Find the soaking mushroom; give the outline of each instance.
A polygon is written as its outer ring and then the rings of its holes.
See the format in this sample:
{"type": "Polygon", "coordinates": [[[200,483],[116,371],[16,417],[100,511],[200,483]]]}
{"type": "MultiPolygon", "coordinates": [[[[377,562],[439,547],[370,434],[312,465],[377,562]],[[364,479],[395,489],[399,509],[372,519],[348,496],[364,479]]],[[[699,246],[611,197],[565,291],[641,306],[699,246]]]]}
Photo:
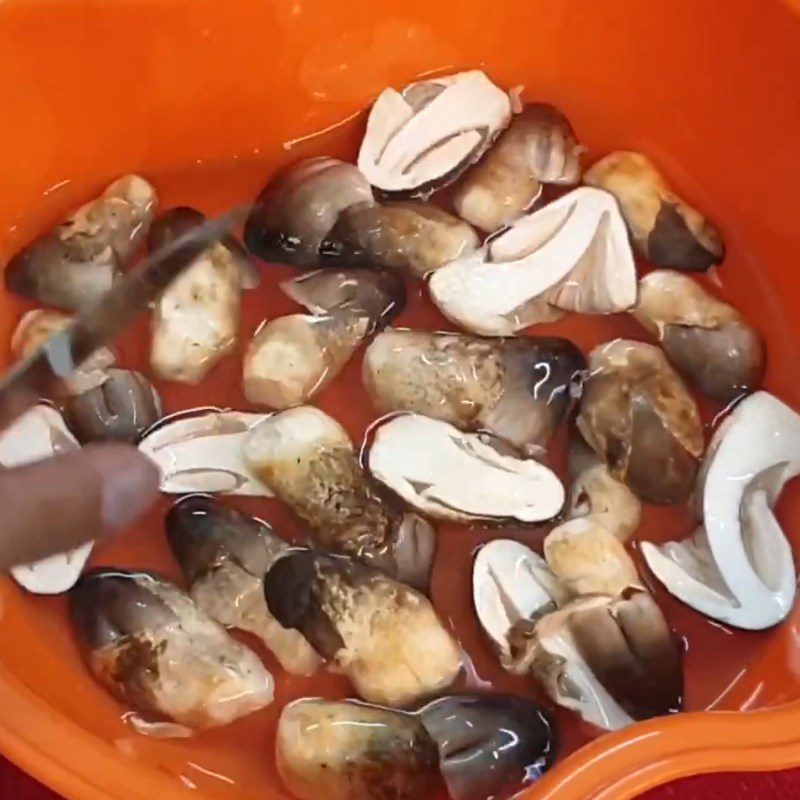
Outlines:
{"type": "Polygon", "coordinates": [[[101,684],[140,715],[131,719],[139,732],[177,736],[225,724],[267,706],[273,700],[273,680],[254,653],[228,635],[223,628],[203,613],[188,596],[164,579],[148,573],[103,568],[84,575],[70,594],[70,609],[75,631],[88,667],[101,684]]]}
{"type": "Polygon", "coordinates": [[[315,699],[302,699],[286,705],[279,720],[276,737],[276,766],[286,789],[300,800],[393,800],[421,800],[428,797],[438,778],[438,757],[436,745],[419,720],[409,714],[350,701],[334,702],[315,699]]]}
{"type": "Polygon", "coordinates": [[[580,156],[583,151],[567,118],[555,107],[546,103],[525,104],[521,111],[513,117],[510,124],[480,161],[466,173],[456,187],[453,202],[456,212],[464,219],[486,233],[494,233],[520,216],[532,206],[541,193],[541,184],[574,185],[580,181],[580,156]]]}
{"type": "Polygon", "coordinates": [[[620,151],[606,156],[590,168],[584,175],[585,182],[610,192],[617,198],[638,251],[656,266],[691,271],[704,271],[713,265],[721,263],[725,254],[724,244],[718,231],[703,215],[672,192],[662,175],[648,158],[640,153],[620,151]]]}
{"type": "Polygon", "coordinates": [[[435,545],[435,532],[431,525],[420,517],[401,508],[399,504],[377,494],[363,470],[348,434],[338,422],[323,412],[311,406],[302,406],[270,416],[252,430],[245,444],[245,459],[253,473],[271,488],[277,498],[286,503],[309,528],[315,542],[321,547],[350,555],[403,581],[424,589],[428,584],[435,545]]]}
{"type": "Polygon", "coordinates": [[[610,532],[621,541],[627,540],[637,528],[641,519],[641,503],[634,493],[623,483],[612,477],[609,469],[585,443],[577,434],[573,440],[570,451],[570,469],[572,484],[569,495],[567,517],[571,519],[586,517],[597,523],[610,532]]]}
{"type": "MultiPolygon", "coordinates": [[[[11,353],[18,359],[22,360],[30,356],[51,337],[69,326],[73,318],[69,315],[51,309],[33,309],[22,316],[14,332],[10,344],[11,353]]],[[[115,361],[115,354],[108,347],[100,347],[64,381],[64,394],[68,396],[77,395],[100,386],[108,377],[108,371],[115,361]]]]}
{"type": "Polygon", "coordinates": [[[144,431],[160,419],[162,414],[161,402],[158,393],[145,377],[138,372],[111,368],[107,374],[107,379],[100,385],[68,400],[64,407],[65,417],[70,428],[80,442],[84,443],[101,440],[109,440],[135,442],[144,431]]]}
{"type": "Polygon", "coordinates": [[[759,387],[763,375],[765,354],[760,336],[733,307],[717,299],[689,276],[670,270],[657,270],[644,277],[639,283],[639,301],[633,313],[637,320],[657,338],[673,365],[711,399],[727,404],[759,387]]]}
{"type": "Polygon", "coordinates": [[[511,117],[511,104],[508,95],[492,83],[482,71],[474,70],[408,85],[402,93],[390,88],[384,90],[372,105],[358,158],[358,167],[372,185],[386,194],[409,196],[424,196],[458,178],[463,171],[480,157],[509,122],[511,117]]]}
{"type": "Polygon", "coordinates": [[[586,441],[607,465],[613,477],[625,482],[642,501],[659,504],[680,504],[688,499],[694,485],[698,461],[704,450],[704,436],[697,406],[680,378],[657,347],[632,340],[617,340],[597,346],[589,357],[589,377],[585,385],[577,422],[578,428],[586,441]]]}
{"type": "Polygon", "coordinates": [[[159,466],[161,474],[160,490],[165,493],[176,494],[203,492],[236,495],[269,497],[273,494],[250,470],[243,457],[243,446],[251,428],[264,419],[266,415],[232,411],[223,411],[213,408],[200,408],[171,416],[147,431],[139,443],[139,449],[159,466]]]}
{"type": "Polygon", "coordinates": [[[483,248],[438,270],[432,276],[429,284],[432,300],[447,318],[472,332],[493,336],[508,335],[536,323],[551,321],[562,311],[590,314],[609,314],[629,309],[636,301],[636,274],[634,261],[623,220],[613,196],[597,189],[581,187],[513,223],[509,228],[488,240],[483,248]]]}
{"type": "Polygon", "coordinates": [[[460,651],[454,639],[441,623],[428,599],[417,591],[377,570],[345,557],[298,549],[275,562],[265,577],[264,588],[269,610],[282,626],[298,630],[334,670],[346,674],[360,697],[368,701],[390,706],[403,706],[442,691],[452,685],[460,670],[460,651]]]}
{"type": "MultiPolygon", "coordinates": [[[[18,467],[77,450],[79,446],[67,427],[62,417],[54,408],[43,404],[32,407],[0,434],[0,464],[6,468],[18,467]]],[[[78,579],[92,551],[93,544],[89,542],[73,550],[45,558],[30,564],[17,566],[11,569],[11,575],[22,587],[32,593],[51,595],[63,593],[70,589],[78,579]]]]}
{"type": "Polygon", "coordinates": [[[252,633],[263,641],[286,671],[299,675],[312,675],[320,664],[320,659],[305,639],[296,631],[283,628],[269,612],[264,598],[263,579],[270,566],[289,551],[289,546],[265,523],[227,507],[207,495],[191,495],[177,502],[166,515],[165,526],[169,544],[189,585],[189,593],[199,608],[220,624],[252,633]]]}
{"type": "Polygon", "coordinates": [[[479,247],[479,240],[475,231],[465,222],[437,207],[424,202],[411,200],[386,203],[361,203],[344,210],[322,246],[323,257],[326,262],[351,264],[362,263],[391,268],[406,269],[419,278],[449,262],[473,252],[479,247]]]}
{"type": "MultiPolygon", "coordinates": [[[[150,365],[160,379],[195,384],[202,380],[212,367],[235,347],[238,334],[242,289],[253,285],[253,274],[242,252],[220,241],[210,247],[164,291],[155,305],[150,365]]],[[[155,222],[148,238],[149,248],[155,249],[199,223],[197,219],[189,216],[191,209],[177,208],[168,212],[155,222]]]]}
{"type": "Polygon", "coordinates": [[[530,523],[549,519],[559,514],[564,502],[564,489],[557,476],[549,469],[533,459],[523,459],[501,454],[475,434],[464,433],[445,422],[414,414],[402,414],[378,426],[368,450],[367,465],[372,475],[421,512],[430,517],[467,522],[477,519],[514,519],[530,523]]]}
{"type": "Polygon", "coordinates": [[[772,395],[759,391],[743,400],[716,432],[705,459],[698,488],[704,526],[690,539],[658,545],[642,541],[642,553],[649,567],[665,587],[680,600],[708,616],[738,628],[757,630],[775,626],[792,611],[797,582],[791,547],[774,514],[772,508],[786,483],[800,473],[800,416],[772,395]]]}
{"type": "Polygon", "coordinates": [[[420,709],[417,714],[439,747],[441,768],[451,800],[484,800],[513,793],[539,779],[555,760],[557,753],[557,740],[555,723],[544,709],[529,700],[509,695],[476,695],[447,696],[437,699],[420,709]]]}
{"type": "Polygon", "coordinates": [[[127,175],[110,184],[99,197],[80,207],[64,222],[26,246],[13,257],[6,267],[5,276],[6,287],[13,292],[30,298],[42,304],[72,311],[91,305],[105,293],[123,268],[132,260],[145,238],[156,209],[157,201],[154,188],[144,179],[136,175],[127,175]]]}
{"type": "Polygon", "coordinates": [[[320,250],[324,240],[333,227],[342,211],[355,204],[367,204],[373,202],[372,190],[367,180],[356,167],[333,158],[322,157],[303,160],[280,173],[267,184],[258,197],[245,225],[245,242],[249,251],[265,260],[309,268],[320,264],[320,250]]]}
{"type": "Polygon", "coordinates": [[[527,454],[539,453],[570,410],[579,391],[585,360],[578,348],[569,340],[558,338],[481,339],[464,335],[389,329],[378,335],[367,349],[363,364],[363,382],[377,407],[384,412],[403,410],[415,412],[448,422],[464,430],[486,430],[509,442],[527,454]]]}

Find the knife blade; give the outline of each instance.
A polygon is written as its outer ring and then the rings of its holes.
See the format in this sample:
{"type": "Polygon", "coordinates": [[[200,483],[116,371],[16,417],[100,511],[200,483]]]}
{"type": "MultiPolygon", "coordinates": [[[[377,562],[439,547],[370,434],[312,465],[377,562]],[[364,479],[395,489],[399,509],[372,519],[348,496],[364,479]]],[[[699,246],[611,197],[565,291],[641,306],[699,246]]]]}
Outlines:
{"type": "Polygon", "coordinates": [[[208,248],[229,236],[235,225],[243,221],[249,210],[249,206],[241,206],[215,218],[209,219],[182,234],[147,256],[143,261],[115,282],[110,290],[92,306],[79,314],[71,324],[54,335],[0,379],[0,431],[5,428],[27,410],[43,399],[51,400],[55,398],[62,383],[69,376],[98,349],[112,342],[142,312],[189,266],[208,248]]]}

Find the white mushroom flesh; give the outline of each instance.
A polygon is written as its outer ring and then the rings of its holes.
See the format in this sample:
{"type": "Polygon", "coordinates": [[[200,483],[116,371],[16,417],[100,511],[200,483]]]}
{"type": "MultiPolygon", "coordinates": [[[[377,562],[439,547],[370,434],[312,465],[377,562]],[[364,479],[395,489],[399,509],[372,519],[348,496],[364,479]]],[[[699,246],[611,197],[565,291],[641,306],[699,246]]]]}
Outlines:
{"type": "Polygon", "coordinates": [[[637,292],[635,266],[625,227],[615,200],[609,193],[583,186],[540,210],[522,218],[475,253],[446,265],[434,273],[429,283],[432,299],[447,318],[469,330],[486,335],[509,335],[533,322],[546,321],[552,316],[541,312],[549,306],[582,313],[605,314],[629,309],[635,302],[637,292]]]}
{"type": "Polygon", "coordinates": [[[250,470],[243,457],[243,446],[251,428],[266,418],[264,414],[253,414],[243,412],[209,410],[161,423],[146,433],[139,444],[139,449],[156,463],[161,472],[161,491],[170,494],[195,493],[214,493],[247,496],[272,497],[272,492],[250,470]]]}
{"type": "Polygon", "coordinates": [[[767,392],[757,392],[740,403],[717,433],[706,457],[700,482],[704,528],[692,539],[658,546],[643,541],[642,552],[651,570],[672,594],[702,613],[736,627],[757,630],[776,625],[791,612],[796,590],[796,575],[791,548],[772,510],[772,506],[786,482],[800,473],[800,415],[767,392]]]}
{"type": "Polygon", "coordinates": [[[415,414],[406,414],[394,418],[378,427],[368,453],[368,467],[372,474],[415,508],[432,517],[464,521],[482,518],[514,518],[524,522],[537,522],[554,517],[562,508],[565,495],[561,482],[551,470],[535,460],[501,455],[476,434],[464,433],[446,422],[415,414]]]}
{"type": "Polygon", "coordinates": [[[484,73],[475,70],[414,85],[403,94],[389,88],[383,91],[372,106],[358,159],[358,166],[373,186],[387,192],[423,193],[453,180],[482,154],[512,117],[509,96],[490,81],[484,73]]]}
{"type": "MultiPolygon", "coordinates": [[[[79,445],[70,432],[60,414],[54,408],[44,405],[37,405],[28,411],[3,432],[0,438],[0,464],[7,468],[13,468],[67,453],[79,449],[79,445]]],[[[78,579],[89,557],[93,546],[91,542],[68,552],[54,555],[26,565],[20,565],[11,569],[11,574],[18,583],[30,592],[38,594],[58,594],[68,591],[78,579]]]]}

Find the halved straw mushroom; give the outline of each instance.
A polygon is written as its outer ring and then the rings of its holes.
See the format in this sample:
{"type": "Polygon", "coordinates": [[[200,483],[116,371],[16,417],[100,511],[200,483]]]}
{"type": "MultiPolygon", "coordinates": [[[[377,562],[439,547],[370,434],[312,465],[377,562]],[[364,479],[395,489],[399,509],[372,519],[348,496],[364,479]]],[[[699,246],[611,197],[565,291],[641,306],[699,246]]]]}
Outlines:
{"type": "Polygon", "coordinates": [[[320,262],[320,250],[324,240],[333,227],[342,211],[353,205],[373,202],[372,190],[367,180],[356,167],[333,158],[322,157],[304,160],[291,166],[269,181],[258,197],[245,225],[244,238],[249,251],[265,260],[308,268],[317,267],[320,262]]]}
{"type": "Polygon", "coordinates": [[[607,465],[576,435],[573,440],[570,452],[570,471],[572,479],[567,512],[568,519],[587,518],[600,525],[622,542],[626,541],[636,530],[641,520],[642,504],[633,492],[623,483],[612,476],[607,465]]]}
{"type": "Polygon", "coordinates": [[[449,264],[433,273],[429,284],[432,299],[447,318],[470,331],[486,335],[509,335],[534,323],[551,321],[561,310],[587,314],[607,314],[629,309],[636,301],[636,271],[625,225],[613,196],[597,189],[582,187],[512,224],[508,229],[493,237],[477,252],[449,264]]]}
{"type": "Polygon", "coordinates": [[[606,156],[585,172],[584,179],[587,184],[609,191],[617,198],[638,251],[656,266],[691,271],[704,271],[713,265],[721,263],[725,254],[724,244],[718,231],[702,214],[673,193],[655,165],[644,155],[634,152],[619,151],[606,156]]]}
{"type": "Polygon", "coordinates": [[[583,151],[567,118],[555,107],[546,103],[531,103],[524,105],[520,112],[513,117],[510,124],[480,161],[466,173],[456,187],[453,201],[456,212],[464,219],[486,233],[493,233],[512,222],[529,209],[540,195],[542,184],[574,185],[580,181],[580,156],[583,151]]]}
{"type": "Polygon", "coordinates": [[[196,409],[166,419],[146,432],[139,444],[139,449],[157,464],[161,473],[161,492],[172,494],[203,492],[236,495],[269,497],[273,494],[251,471],[244,460],[243,446],[251,428],[264,419],[266,415],[215,409],[196,409]]]}
{"type": "Polygon", "coordinates": [[[317,654],[298,632],[282,627],[269,612],[264,598],[263,577],[275,561],[289,552],[289,546],[265,523],[221,504],[208,495],[190,495],[175,504],[164,519],[167,539],[189,585],[190,596],[203,611],[222,625],[250,632],[262,640],[287,672],[305,676],[313,674],[321,663],[317,654]]]}
{"type": "MultiPolygon", "coordinates": [[[[0,463],[3,467],[12,468],[68,453],[80,448],[60,414],[48,405],[37,405],[26,412],[0,434],[0,463]]],[[[93,544],[89,542],[73,550],[45,558],[30,564],[17,566],[11,569],[11,575],[24,589],[37,594],[60,594],[70,589],[78,579],[92,551],[93,544]]]]}
{"type": "Polygon", "coordinates": [[[556,759],[558,740],[554,721],[545,710],[528,699],[507,695],[491,695],[475,694],[447,696],[437,699],[420,709],[417,714],[439,747],[440,765],[451,800],[485,800],[513,793],[539,779],[556,759]]]}
{"type": "Polygon", "coordinates": [[[658,339],[671,362],[703,392],[713,399],[726,404],[759,387],[764,372],[765,352],[760,336],[733,307],[717,299],[688,275],[669,270],[657,270],[644,277],[639,283],[639,300],[633,312],[637,320],[658,339]]]}
{"type": "Polygon", "coordinates": [[[222,627],[202,612],[188,596],[166,580],[150,573],[114,569],[95,570],[84,575],[70,594],[70,608],[74,629],[87,665],[97,680],[116,697],[142,715],[131,720],[139,732],[173,736],[188,735],[194,731],[224,725],[268,705],[273,700],[273,679],[254,653],[231,637],[222,627]]]}
{"type": "Polygon", "coordinates": [[[401,800],[421,800],[429,795],[438,778],[438,755],[436,745],[420,721],[410,714],[349,701],[334,702],[316,699],[301,699],[286,705],[279,719],[276,736],[276,766],[286,789],[300,800],[401,800]]]}
{"type": "Polygon", "coordinates": [[[277,498],[286,503],[309,528],[315,543],[324,548],[349,555],[398,579],[424,589],[428,584],[435,545],[435,532],[430,523],[376,492],[361,466],[348,434],[336,420],[314,407],[302,406],[270,416],[252,430],[245,444],[245,459],[253,473],[271,488],[277,498]]]}
{"type": "Polygon", "coordinates": [[[419,592],[377,570],[345,557],[298,549],[275,562],[265,577],[264,588],[268,606],[275,619],[284,627],[297,629],[335,670],[346,674],[360,698],[389,706],[404,706],[443,691],[453,683],[461,668],[460,651],[454,639],[441,623],[428,599],[419,592]]]}
{"type": "Polygon", "coordinates": [[[571,409],[580,389],[585,360],[578,348],[569,340],[558,338],[482,339],[465,335],[389,329],[378,335],[367,349],[363,364],[363,383],[377,407],[384,412],[411,411],[448,422],[464,430],[485,430],[509,442],[527,454],[539,453],[571,409]]]}
{"type": "Polygon", "coordinates": [[[372,185],[387,195],[423,196],[455,180],[468,166],[477,161],[511,119],[511,104],[508,95],[492,83],[482,71],[473,70],[444,77],[432,79],[409,85],[402,93],[388,87],[379,95],[372,107],[358,157],[358,167],[372,185]]]}
{"type": "MultiPolygon", "coordinates": [[[[231,245],[220,242],[209,248],[167,288],[155,305],[150,365],[160,379],[195,384],[202,380],[212,367],[235,347],[238,334],[242,289],[254,286],[254,275],[244,253],[231,245]]],[[[169,211],[155,222],[148,238],[149,247],[152,251],[202,221],[202,215],[192,209],[178,208],[169,211]]]]}
{"type": "Polygon", "coordinates": [[[91,305],[105,293],[123,268],[132,260],[145,238],[156,210],[157,200],[154,188],[144,179],[136,175],[128,175],[111,183],[99,197],[83,205],[53,230],[39,237],[19,251],[8,264],[5,271],[5,284],[10,291],[30,298],[42,304],[72,311],[91,305]]]}
{"type": "Polygon", "coordinates": [[[399,201],[382,204],[366,203],[354,205],[343,211],[322,247],[323,260],[331,263],[364,264],[407,270],[421,277],[449,262],[475,251],[480,243],[476,232],[465,222],[437,207],[421,201],[399,201]]]}
{"type": "Polygon", "coordinates": [[[742,401],[717,431],[707,453],[698,487],[704,526],[691,539],[659,545],[642,542],[642,553],[649,567],[666,588],[680,600],[708,616],[739,628],[759,630],[778,624],[791,612],[796,592],[796,575],[791,547],[771,509],[787,481],[800,473],[800,415],[768,393],[760,391],[742,401]]]}
{"type": "Polygon", "coordinates": [[[530,523],[549,519],[559,514],[564,502],[564,489],[558,477],[549,469],[533,459],[523,459],[501,454],[475,434],[464,433],[445,422],[414,414],[402,414],[378,426],[368,450],[367,465],[372,475],[391,489],[416,509],[430,517],[466,522],[477,519],[514,519],[530,523]]]}
{"type": "Polygon", "coordinates": [[[578,428],[586,441],[606,464],[612,476],[626,483],[641,500],[657,504],[672,504],[686,502],[693,488],[699,459],[704,449],[703,431],[696,403],[659,348],[645,343],[628,340],[616,340],[598,346],[592,351],[589,361],[589,377],[585,384],[577,422],[578,428]]]}
{"type": "Polygon", "coordinates": [[[141,434],[161,418],[162,410],[160,397],[148,380],[138,372],[111,368],[107,374],[107,379],[100,385],[68,400],[64,406],[65,417],[70,428],[80,442],[84,443],[101,440],[109,440],[135,442],[141,434]]]}
{"type": "MultiPolygon", "coordinates": [[[[52,336],[66,328],[73,320],[72,316],[51,309],[33,309],[22,316],[14,332],[10,344],[12,354],[19,360],[27,358],[52,336]]],[[[100,386],[108,377],[108,370],[115,362],[115,355],[108,347],[100,347],[64,381],[63,387],[65,396],[77,395],[100,386]]]]}

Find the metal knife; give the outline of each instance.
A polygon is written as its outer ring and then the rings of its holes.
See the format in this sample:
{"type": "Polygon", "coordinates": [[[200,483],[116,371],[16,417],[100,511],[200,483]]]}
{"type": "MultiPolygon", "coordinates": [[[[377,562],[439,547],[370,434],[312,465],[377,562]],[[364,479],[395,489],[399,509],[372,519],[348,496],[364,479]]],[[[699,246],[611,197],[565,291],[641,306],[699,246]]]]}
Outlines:
{"type": "Polygon", "coordinates": [[[111,289],[90,308],[80,313],[68,327],[57,333],[0,379],[0,430],[4,429],[31,407],[43,399],[54,399],[62,382],[99,348],[108,344],[127,328],[139,313],[145,311],[161,292],[209,247],[230,235],[235,225],[244,219],[250,207],[239,207],[223,215],[208,220],[177,237],[152,254],[114,283],[111,289]]]}

